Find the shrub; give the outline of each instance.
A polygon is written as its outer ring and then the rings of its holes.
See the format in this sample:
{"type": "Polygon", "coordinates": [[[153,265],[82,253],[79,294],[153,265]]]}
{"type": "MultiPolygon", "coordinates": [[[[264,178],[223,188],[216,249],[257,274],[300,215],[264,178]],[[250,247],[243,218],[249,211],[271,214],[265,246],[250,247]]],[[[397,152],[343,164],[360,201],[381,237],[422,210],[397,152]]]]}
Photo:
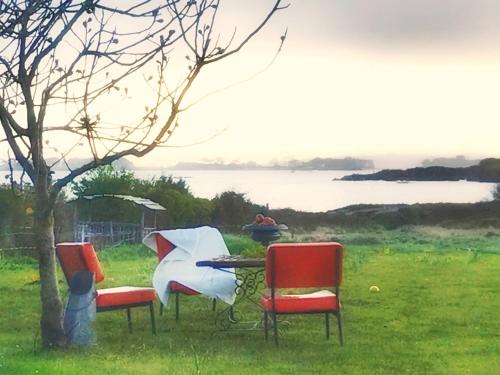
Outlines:
{"type": "MultiPolygon", "coordinates": [[[[105,166],[89,173],[81,181],[73,183],[72,188],[73,193],[78,197],[97,194],[118,194],[131,195],[150,199],[166,208],[166,212],[157,216],[157,224],[159,228],[202,225],[210,222],[212,215],[213,206],[209,200],[196,198],[190,193],[185,181],[181,179],[177,180],[170,176],[162,176],[158,178],[146,179],[135,178],[133,172],[122,170],[118,171],[111,166],[105,166]]],[[[96,221],[103,221],[114,220],[128,222],[139,222],[142,210],[129,202],[110,198],[101,198],[90,205],[85,202],[78,202],[79,217],[88,217],[96,221]]]]}
{"type": "Polygon", "coordinates": [[[500,184],[496,184],[492,190],[492,196],[493,200],[498,201],[500,201],[500,184]]]}
{"type": "Polygon", "coordinates": [[[7,184],[2,184],[0,187],[0,247],[12,247],[31,246],[32,242],[31,235],[27,236],[28,232],[27,227],[31,227],[32,219],[32,212],[33,202],[31,192],[31,188],[28,184],[22,192],[13,188],[7,184]]]}
{"type": "Polygon", "coordinates": [[[217,225],[235,225],[239,226],[253,221],[255,215],[265,210],[265,208],[254,204],[246,198],[244,194],[238,193],[231,191],[226,191],[216,196],[212,201],[214,205],[213,218],[213,222],[217,225]]]}

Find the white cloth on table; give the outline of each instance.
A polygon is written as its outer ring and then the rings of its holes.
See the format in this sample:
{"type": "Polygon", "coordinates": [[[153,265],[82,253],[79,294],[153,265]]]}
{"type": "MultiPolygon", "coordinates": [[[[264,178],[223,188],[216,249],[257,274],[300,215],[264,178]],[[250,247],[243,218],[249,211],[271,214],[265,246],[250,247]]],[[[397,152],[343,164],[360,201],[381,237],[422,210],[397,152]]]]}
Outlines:
{"type": "Polygon", "coordinates": [[[230,255],[221,234],[217,229],[206,226],[193,228],[157,231],[149,234],[143,239],[143,243],[158,253],[155,237],[156,232],[162,236],[176,247],[164,257],[158,265],[153,274],[153,285],[159,298],[164,305],[168,304],[169,292],[169,282],[175,281],[212,299],[217,298],[229,304],[233,304],[235,299],[236,276],[233,269],[220,270],[209,267],[197,267],[195,262],[230,255]]]}

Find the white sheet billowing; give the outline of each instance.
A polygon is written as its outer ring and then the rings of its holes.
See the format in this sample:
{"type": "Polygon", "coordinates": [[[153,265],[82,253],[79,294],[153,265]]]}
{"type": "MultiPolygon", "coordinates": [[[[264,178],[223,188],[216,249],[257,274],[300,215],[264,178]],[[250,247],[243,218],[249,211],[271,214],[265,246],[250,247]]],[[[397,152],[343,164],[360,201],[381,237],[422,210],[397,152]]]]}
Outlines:
{"type": "Polygon", "coordinates": [[[233,269],[219,270],[208,267],[196,267],[196,261],[206,260],[230,254],[220,233],[216,228],[205,226],[204,227],[184,229],[167,230],[149,233],[143,240],[144,244],[157,252],[156,243],[154,233],[158,233],[176,246],[158,265],[153,276],[153,285],[162,303],[167,305],[169,296],[169,290],[168,286],[171,281],[176,281],[211,298],[218,298],[229,304],[234,304],[236,280],[233,269]]]}

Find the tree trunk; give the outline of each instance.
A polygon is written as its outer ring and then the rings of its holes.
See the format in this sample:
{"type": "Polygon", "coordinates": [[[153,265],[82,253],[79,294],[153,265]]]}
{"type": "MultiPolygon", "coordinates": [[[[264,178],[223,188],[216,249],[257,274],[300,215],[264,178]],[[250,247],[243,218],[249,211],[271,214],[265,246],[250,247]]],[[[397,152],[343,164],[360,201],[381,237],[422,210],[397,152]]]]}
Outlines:
{"type": "Polygon", "coordinates": [[[45,349],[65,347],[66,342],[62,324],[63,310],[58,288],[56,270],[55,248],[54,237],[54,208],[49,199],[47,191],[45,187],[36,187],[36,202],[34,222],[34,229],[36,241],[36,248],[39,258],[40,289],[41,305],[42,303],[40,324],[42,344],[45,349]]]}

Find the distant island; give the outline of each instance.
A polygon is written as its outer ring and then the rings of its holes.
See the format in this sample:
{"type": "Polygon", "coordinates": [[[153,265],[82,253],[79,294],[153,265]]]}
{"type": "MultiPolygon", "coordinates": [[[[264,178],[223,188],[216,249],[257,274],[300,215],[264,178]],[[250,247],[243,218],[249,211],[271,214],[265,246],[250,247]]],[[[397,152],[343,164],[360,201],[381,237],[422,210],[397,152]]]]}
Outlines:
{"type": "Polygon", "coordinates": [[[182,162],[168,169],[175,170],[362,170],[375,168],[373,161],[369,160],[347,157],[338,159],[332,158],[315,158],[308,161],[291,160],[283,162],[266,165],[262,165],[254,162],[244,163],[210,163],[190,162],[192,163],[182,162]]]}
{"type": "MultiPolygon", "coordinates": [[[[359,170],[374,169],[375,167],[372,160],[360,159],[349,157],[343,158],[315,158],[308,161],[291,160],[267,165],[259,164],[255,162],[239,163],[231,162],[233,163],[214,162],[210,163],[198,162],[180,162],[173,166],[167,168],[164,166],[158,166],[157,169],[174,170],[359,170]]],[[[51,169],[56,171],[60,170],[67,171],[68,167],[74,169],[90,161],[92,159],[76,158],[70,158],[65,163],[55,158],[47,158],[48,165],[53,165],[51,169]]],[[[149,170],[156,168],[152,166],[144,167],[135,166],[129,159],[122,158],[112,164],[117,168],[131,170],[149,170]]],[[[0,160],[0,170],[9,170],[8,162],[0,160]]],[[[20,166],[15,160],[12,164],[13,170],[21,170],[20,166]]]]}
{"type": "Polygon", "coordinates": [[[500,159],[492,158],[480,160],[478,165],[468,167],[454,168],[437,166],[412,168],[403,170],[397,169],[387,169],[371,174],[354,174],[342,177],[341,180],[352,181],[377,180],[392,181],[456,181],[463,180],[481,182],[500,183],[500,159]]]}
{"type": "MultiPolygon", "coordinates": [[[[47,158],[46,161],[49,166],[51,166],[51,169],[55,171],[67,171],[70,169],[75,169],[93,160],[89,158],[70,158],[65,162],[59,159],[55,158],[47,158]]],[[[133,163],[127,159],[123,158],[112,163],[115,168],[132,170],[136,168],[133,163]]],[[[0,159],[0,170],[10,170],[8,162],[0,159]]],[[[22,167],[14,160],[12,163],[12,169],[16,171],[22,170],[22,167]]]]}
{"type": "Polygon", "coordinates": [[[464,155],[459,155],[453,158],[447,157],[441,157],[430,159],[426,159],[421,162],[422,167],[428,167],[437,166],[453,168],[462,168],[474,166],[480,163],[480,159],[466,159],[464,155]]]}

